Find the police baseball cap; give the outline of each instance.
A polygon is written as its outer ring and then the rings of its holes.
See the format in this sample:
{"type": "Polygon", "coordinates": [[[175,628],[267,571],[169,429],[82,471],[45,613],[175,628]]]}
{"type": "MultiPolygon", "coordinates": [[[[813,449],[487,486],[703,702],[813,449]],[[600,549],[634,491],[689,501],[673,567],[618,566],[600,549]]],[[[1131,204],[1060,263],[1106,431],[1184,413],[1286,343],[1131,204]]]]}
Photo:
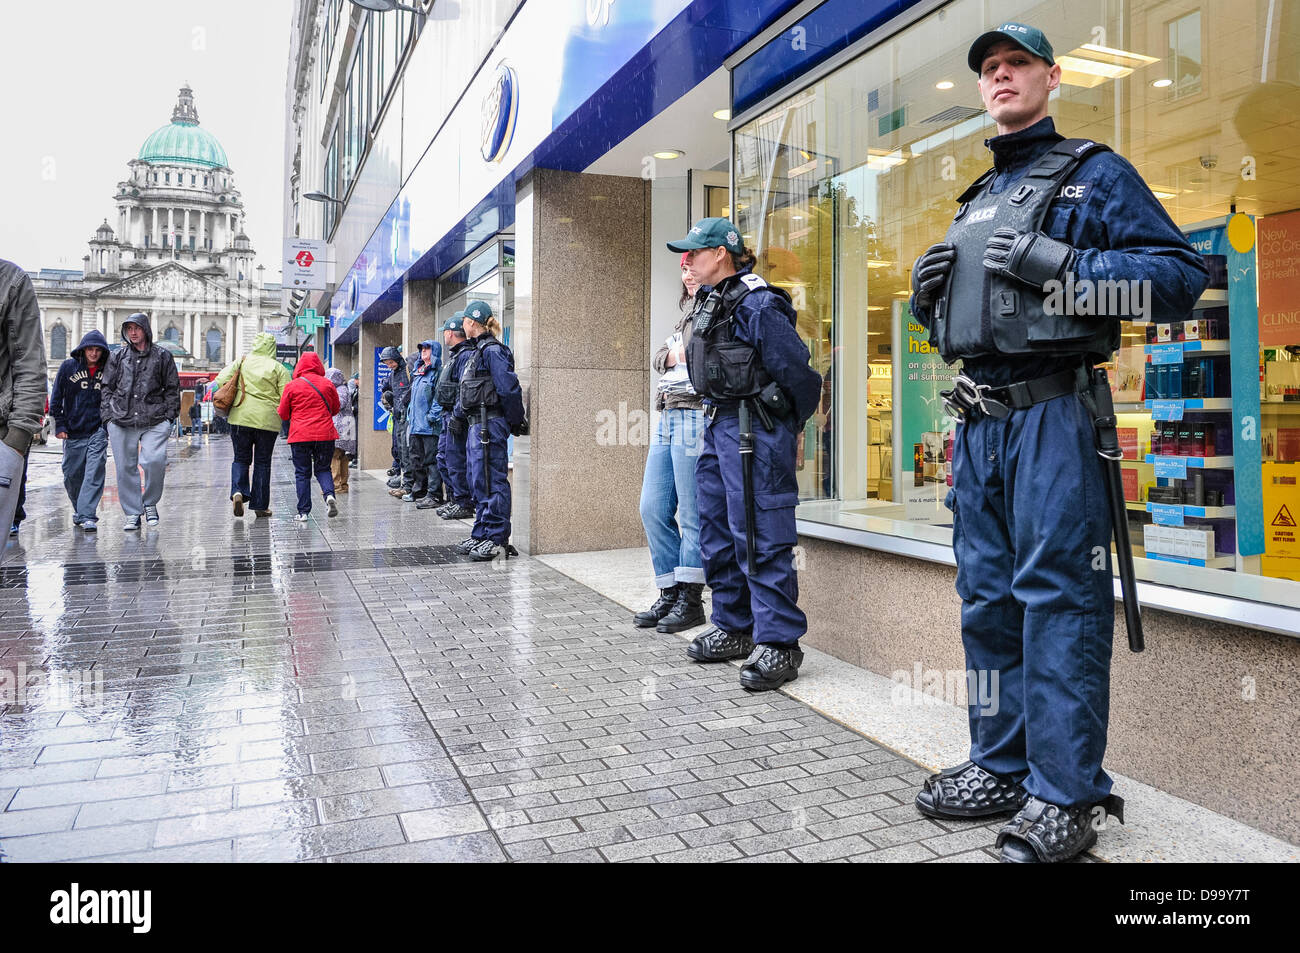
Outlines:
{"type": "Polygon", "coordinates": [[[667,248],[674,252],[686,252],[692,250],[720,247],[724,247],[730,252],[738,254],[743,251],[743,244],[739,231],[728,218],[704,218],[697,222],[682,240],[667,243],[667,248]]]}
{"type": "Polygon", "coordinates": [[[442,328],[443,331],[455,331],[459,332],[463,331],[463,316],[464,312],[458,311],[446,320],[442,328]]]}
{"type": "Polygon", "coordinates": [[[982,35],[971,45],[968,54],[968,65],[976,74],[980,73],[983,60],[988,49],[996,43],[1006,40],[1013,42],[1028,52],[1045,60],[1050,66],[1055,64],[1051,45],[1041,30],[1028,25],[1014,22],[1006,22],[997,28],[982,35]]]}
{"type": "Polygon", "coordinates": [[[493,316],[492,310],[486,302],[479,300],[474,300],[469,303],[463,312],[461,313],[464,319],[473,320],[478,323],[485,323],[487,319],[493,316]]]}

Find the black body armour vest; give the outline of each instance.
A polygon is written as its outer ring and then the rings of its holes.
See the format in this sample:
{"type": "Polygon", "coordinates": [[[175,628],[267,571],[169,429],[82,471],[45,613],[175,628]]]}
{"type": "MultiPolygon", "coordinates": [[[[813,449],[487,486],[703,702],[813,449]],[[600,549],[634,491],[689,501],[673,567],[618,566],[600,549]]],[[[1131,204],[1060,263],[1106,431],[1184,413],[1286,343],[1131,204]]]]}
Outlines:
{"type": "Polygon", "coordinates": [[[723,280],[696,310],[691,339],[686,348],[687,370],[692,386],[700,396],[722,404],[756,396],[772,379],[762,364],[756,349],[751,345],[735,338],[732,318],[736,308],[747,295],[758,290],[767,290],[790,301],[790,297],[783,289],[771,286],[760,276],[749,273],[723,280]]]}
{"type": "Polygon", "coordinates": [[[483,351],[490,346],[502,347],[501,343],[495,339],[481,346],[476,345],[475,352],[466,361],[459,384],[460,404],[465,411],[477,410],[483,407],[494,409],[499,408],[500,400],[489,370],[485,367],[480,368],[483,351]]]}
{"type": "Polygon", "coordinates": [[[450,410],[454,407],[459,391],[459,382],[451,378],[457,356],[453,353],[449,353],[446,360],[441,369],[440,374],[435,386],[434,397],[438,404],[446,410],[450,410]]]}
{"type": "Polygon", "coordinates": [[[1006,276],[994,274],[982,265],[986,246],[995,229],[1008,227],[1020,232],[1039,232],[1051,203],[1085,157],[1110,148],[1090,140],[1073,139],[1056,143],[1012,187],[996,195],[988,193],[996,173],[990,169],[958,198],[961,205],[944,239],[955,246],[956,255],[944,295],[934,303],[929,339],[949,364],[959,359],[1003,355],[1034,355],[1046,357],[1086,356],[1095,362],[1107,361],[1120,344],[1119,322],[1103,317],[1046,312],[1047,294],[1006,276]]]}

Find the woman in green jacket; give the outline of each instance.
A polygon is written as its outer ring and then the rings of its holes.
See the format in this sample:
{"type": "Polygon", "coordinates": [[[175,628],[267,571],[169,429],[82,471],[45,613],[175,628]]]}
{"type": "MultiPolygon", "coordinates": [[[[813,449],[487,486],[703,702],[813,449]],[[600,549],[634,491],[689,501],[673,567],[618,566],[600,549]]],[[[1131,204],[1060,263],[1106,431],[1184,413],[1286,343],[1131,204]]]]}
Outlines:
{"type": "Polygon", "coordinates": [[[238,368],[241,378],[235,403],[228,416],[234,452],[231,474],[231,495],[234,516],[243,516],[245,502],[249,503],[259,517],[270,517],[269,505],[271,462],[275,442],[281,428],[278,406],[282,392],[291,379],[291,372],[277,359],[275,337],[268,333],[260,333],[255,339],[250,353],[222,370],[216,379],[219,386],[229,380],[238,368]],[[249,478],[251,465],[252,471],[251,490],[249,478]]]}

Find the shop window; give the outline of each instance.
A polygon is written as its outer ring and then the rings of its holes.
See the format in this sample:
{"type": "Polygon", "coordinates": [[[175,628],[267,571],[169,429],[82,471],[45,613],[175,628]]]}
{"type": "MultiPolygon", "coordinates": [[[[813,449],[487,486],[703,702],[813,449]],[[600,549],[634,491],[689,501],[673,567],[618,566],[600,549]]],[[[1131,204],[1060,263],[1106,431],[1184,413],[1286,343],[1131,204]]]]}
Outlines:
{"type": "Polygon", "coordinates": [[[50,331],[50,360],[63,361],[68,355],[68,332],[66,327],[60,323],[55,325],[50,331]]]}
{"type": "Polygon", "coordinates": [[[1172,97],[1177,98],[1197,94],[1202,91],[1202,48],[1201,11],[1195,11],[1173,21],[1168,24],[1169,48],[1168,52],[1169,66],[1169,77],[1174,81],[1171,88],[1172,97]]]}
{"type": "MultiPolygon", "coordinates": [[[[1120,420],[1125,492],[1139,578],[1164,585],[1292,606],[1300,598],[1300,438],[1300,141],[1300,130],[1276,123],[1293,92],[1300,35],[1281,28],[1268,35],[1250,9],[1211,4],[1170,22],[1162,1],[1135,0],[1098,19],[1097,8],[1066,5],[1047,33],[1068,68],[1049,108],[1061,134],[1110,143],[1146,177],[1147,184],[1210,267],[1213,283],[1184,321],[1124,322],[1123,344],[1109,370],[1120,420]],[[1167,406],[1188,425],[1171,432],[1153,417],[1167,406]],[[1166,107],[1170,97],[1201,96],[1194,114],[1166,107]],[[1258,420],[1258,440],[1245,441],[1233,420],[1258,420]],[[1223,38],[1212,64],[1203,61],[1203,36],[1223,38]],[[1156,361],[1180,368],[1179,382],[1154,377],[1156,361]],[[1255,248],[1249,260],[1231,259],[1235,246],[1255,248]],[[1249,280],[1248,294],[1234,295],[1232,282],[1249,280]],[[1234,90],[1220,101],[1204,95],[1215,88],[1234,90]],[[1257,82],[1262,61],[1277,75],[1257,82]],[[1234,379],[1233,365],[1259,371],[1234,379]]],[[[970,0],[955,0],[810,84],[797,82],[786,98],[745,122],[733,135],[733,219],[758,257],[757,272],[790,293],[798,311],[797,327],[823,380],[823,399],[798,441],[799,519],[939,544],[951,543],[951,514],[943,504],[950,481],[953,423],[938,396],[956,371],[930,349],[927,331],[910,316],[911,264],[930,244],[942,240],[957,208],[955,197],[992,165],[984,140],[996,134],[965,64],[966,47],[985,21],[985,6],[970,0]]],[[[1036,22],[1039,8],[1014,2],[1000,7],[997,19],[1036,22]]]]}

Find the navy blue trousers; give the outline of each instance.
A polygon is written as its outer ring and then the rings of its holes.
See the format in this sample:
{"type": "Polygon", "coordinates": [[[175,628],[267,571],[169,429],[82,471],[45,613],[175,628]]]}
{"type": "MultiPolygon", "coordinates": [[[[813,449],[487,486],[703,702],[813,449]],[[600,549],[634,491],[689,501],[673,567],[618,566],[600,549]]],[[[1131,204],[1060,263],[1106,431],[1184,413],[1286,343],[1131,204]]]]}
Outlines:
{"type": "Polygon", "coordinates": [[[1112,781],[1102,768],[1107,733],[1114,608],[1110,548],[1110,523],[1103,470],[1088,416],[1077,395],[1068,394],[1013,413],[1006,421],[983,417],[957,425],[954,443],[954,487],[947,500],[953,511],[958,593],[962,600],[962,635],[968,671],[977,672],[976,684],[998,677],[998,689],[984,706],[973,698],[969,710],[972,761],[989,771],[1019,778],[1031,795],[1061,806],[1094,804],[1110,793],[1112,781]]]}
{"type": "Polygon", "coordinates": [[[241,493],[254,511],[269,509],[272,459],[276,440],[279,435],[278,430],[266,430],[238,425],[230,425],[233,450],[233,459],[231,469],[231,497],[237,492],[241,493]],[[250,486],[250,467],[252,475],[250,486]]]}
{"type": "Polygon", "coordinates": [[[508,449],[509,427],[504,418],[493,418],[488,421],[489,442],[486,457],[480,439],[481,425],[475,420],[471,420],[466,441],[469,486],[477,505],[475,521],[471,536],[490,539],[501,545],[507,544],[511,531],[510,519],[512,502],[508,465],[508,449]],[[485,468],[490,474],[490,493],[485,480],[485,468]]]}
{"type": "Polygon", "coordinates": [[[466,438],[454,435],[445,424],[438,443],[437,465],[456,502],[467,508],[473,508],[475,501],[468,482],[467,469],[466,438]]]}
{"type": "Polygon", "coordinates": [[[798,588],[792,553],[797,539],[795,519],[798,491],[795,467],[795,433],[787,426],[777,422],[769,433],[755,420],[754,486],[755,492],[755,546],[754,575],[746,572],[747,543],[743,483],[738,437],[738,417],[721,415],[706,427],[696,468],[696,486],[700,528],[700,554],[712,598],[712,624],[728,632],[751,632],[755,643],[793,645],[807,631],[807,618],[797,604],[798,588]]]}

